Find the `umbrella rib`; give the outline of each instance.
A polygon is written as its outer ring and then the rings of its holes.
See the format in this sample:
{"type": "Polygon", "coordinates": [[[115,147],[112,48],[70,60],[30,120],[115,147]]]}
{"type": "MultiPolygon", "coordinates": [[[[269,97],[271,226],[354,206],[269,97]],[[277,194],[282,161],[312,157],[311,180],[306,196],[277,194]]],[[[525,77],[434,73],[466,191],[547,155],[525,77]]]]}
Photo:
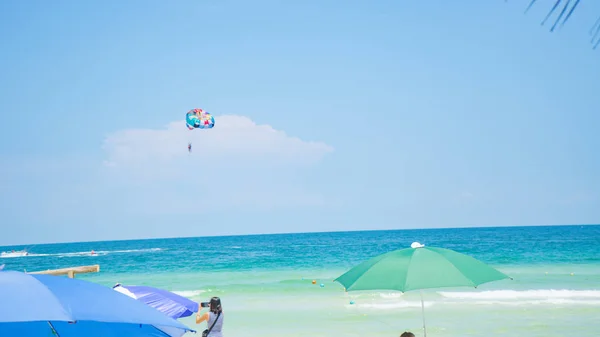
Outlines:
{"type": "MultiPolygon", "coordinates": [[[[406,289],[406,285],[410,269],[412,266],[412,262],[411,264],[415,252],[412,253],[410,257],[408,263],[408,267],[406,272],[406,276],[404,280],[403,289],[406,289]]],[[[403,293],[405,293],[405,291],[400,291],[403,293]]]]}
{"type": "Polygon", "coordinates": [[[60,335],[53,325],[50,321],[47,321],[47,322],[51,329],[54,335],[58,336],[59,337],[60,337],[60,335]]]}
{"type": "Polygon", "coordinates": [[[472,286],[475,288],[477,288],[477,285],[469,278],[462,272],[461,271],[453,262],[447,259],[446,259],[454,269],[470,283],[471,283],[471,287],[472,286]]]}
{"type": "MultiPolygon", "coordinates": [[[[456,271],[475,288],[477,288],[477,286],[472,280],[465,276],[465,274],[461,272],[459,268],[452,262],[448,259],[447,259],[442,255],[438,252],[434,251],[430,251],[433,253],[439,256],[440,256],[452,266],[452,268],[456,271]]],[[[407,275],[410,274],[410,269],[412,266],[411,262],[413,257],[414,257],[414,253],[410,258],[408,266],[407,275]]],[[[428,289],[432,289],[441,288],[439,287],[427,287],[427,290],[428,289]]],[[[410,290],[416,290],[420,289],[421,290],[426,289],[426,288],[416,288],[410,290]]],[[[405,282],[404,286],[406,287],[406,279],[405,282]]],[[[403,293],[406,291],[402,291],[403,293]]]]}
{"type": "MultiPolygon", "coordinates": [[[[376,265],[385,259],[383,258],[381,258],[381,259],[373,264],[369,269],[371,269],[376,265]]],[[[358,279],[362,278],[362,276],[358,278],[357,280],[358,282],[358,279]]]]}
{"type": "MultiPolygon", "coordinates": [[[[161,333],[165,336],[168,337],[173,337],[161,329],[154,325],[149,325],[151,326],[155,329],[161,333]]],[[[186,333],[189,332],[197,333],[196,332],[195,330],[187,329],[186,328],[186,333]]],[[[141,323],[140,326],[142,325],[141,323]]],[[[148,325],[147,323],[146,325],[148,325]]]]}
{"type": "MultiPolygon", "coordinates": [[[[475,288],[477,288],[477,285],[461,271],[451,260],[447,258],[439,252],[429,250],[432,252],[437,255],[442,257],[442,259],[448,262],[452,267],[457,272],[475,288]]],[[[430,289],[441,288],[439,287],[431,287],[430,289]]]]}
{"type": "Polygon", "coordinates": [[[158,328],[157,327],[152,325],[152,327],[153,327],[165,336],[167,337],[171,337],[171,336],[162,330],[158,328]]]}
{"type": "Polygon", "coordinates": [[[76,321],[77,320],[73,317],[71,312],[68,312],[62,302],[56,296],[53,291],[48,288],[44,283],[37,279],[37,278],[34,277],[32,278],[48,291],[49,294],[59,303],[65,314],[69,318],[68,320],[69,322],[74,321],[76,321]]]}
{"type": "MultiPolygon", "coordinates": [[[[391,290],[400,291],[401,293],[405,293],[406,283],[406,279],[405,277],[404,284],[402,284],[402,290],[396,289],[397,288],[385,289],[386,290],[391,290]]],[[[411,264],[409,263],[411,262],[414,255],[414,253],[410,255],[409,261],[408,263],[409,269],[411,264]]],[[[374,264],[371,268],[375,266],[378,263],[384,260],[383,258],[382,258],[374,264]]],[[[390,253],[392,253],[391,251],[390,253]]]]}
{"type": "MultiPolygon", "coordinates": [[[[364,276],[364,272],[363,275],[359,276],[357,279],[348,286],[344,286],[346,289],[346,291],[349,291],[350,288],[364,276]]],[[[380,259],[376,262],[371,265],[367,270],[372,269],[372,268],[383,260],[384,260],[383,256],[377,256],[372,258],[380,257],[380,259]]],[[[334,281],[336,281],[341,284],[344,285],[340,282],[338,281],[339,277],[334,281]]],[[[389,252],[385,254],[384,255],[391,253],[389,252]]]]}
{"type": "MultiPolygon", "coordinates": [[[[161,329],[151,324],[144,324],[132,323],[128,323],[130,324],[139,325],[140,327],[144,325],[148,325],[152,327],[158,331],[162,336],[167,337],[171,337],[171,335],[170,335],[161,329]]],[[[48,324],[52,330],[53,334],[58,337],[60,337],[60,333],[58,331],[51,322],[52,321],[47,321],[48,324]]],[[[195,332],[197,331],[193,330],[186,329],[187,331],[191,332],[195,332]]],[[[104,323],[106,322],[97,321],[96,322],[104,323]]]]}

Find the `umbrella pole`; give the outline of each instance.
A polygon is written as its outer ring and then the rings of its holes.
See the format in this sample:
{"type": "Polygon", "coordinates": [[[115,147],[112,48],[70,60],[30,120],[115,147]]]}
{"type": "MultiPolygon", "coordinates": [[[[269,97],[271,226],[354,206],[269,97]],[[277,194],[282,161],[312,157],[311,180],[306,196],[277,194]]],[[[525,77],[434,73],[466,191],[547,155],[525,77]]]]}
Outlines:
{"type": "Polygon", "coordinates": [[[425,319],[424,308],[424,304],[422,290],[420,290],[420,294],[422,307],[422,311],[423,325],[424,337],[426,337],[426,326],[425,319]]]}
{"type": "Polygon", "coordinates": [[[47,321],[47,322],[51,329],[53,334],[58,337],[60,337],[59,333],[56,330],[53,325],[50,321],[47,321]]]}

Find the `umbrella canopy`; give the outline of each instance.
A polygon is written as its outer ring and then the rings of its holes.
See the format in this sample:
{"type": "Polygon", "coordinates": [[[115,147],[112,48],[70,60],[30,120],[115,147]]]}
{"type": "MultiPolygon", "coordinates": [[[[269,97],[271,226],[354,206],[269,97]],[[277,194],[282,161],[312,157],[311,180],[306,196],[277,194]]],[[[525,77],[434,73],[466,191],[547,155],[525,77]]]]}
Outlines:
{"type": "MultiPolygon", "coordinates": [[[[416,242],[410,248],[397,250],[377,256],[356,266],[334,280],[343,285],[347,291],[372,290],[394,290],[402,292],[434,288],[459,287],[476,287],[484,283],[510,278],[510,277],[474,258],[448,249],[433,247],[426,247],[416,242]]],[[[426,337],[426,332],[424,314],[424,304],[421,294],[421,299],[423,314],[423,326],[426,337]]]]}
{"type": "Polygon", "coordinates": [[[484,283],[510,278],[510,277],[474,258],[448,249],[431,247],[425,247],[417,243],[414,248],[401,249],[377,256],[360,264],[343,274],[335,280],[343,285],[348,291],[355,290],[395,290],[403,292],[423,289],[449,287],[460,287],[465,286],[476,287],[484,283]]]}
{"type": "Polygon", "coordinates": [[[188,331],[193,331],[181,323],[140,302],[106,287],[86,281],[50,275],[35,275],[12,271],[0,271],[0,297],[2,301],[0,308],[0,336],[47,336],[70,337],[75,336],[98,337],[120,336],[137,337],[167,337],[179,337],[188,331]]]}
{"type": "Polygon", "coordinates": [[[176,319],[189,316],[198,311],[198,303],[187,298],[165,290],[147,286],[125,286],[118,284],[112,288],[115,290],[143,302],[170,317],[176,319]]]}

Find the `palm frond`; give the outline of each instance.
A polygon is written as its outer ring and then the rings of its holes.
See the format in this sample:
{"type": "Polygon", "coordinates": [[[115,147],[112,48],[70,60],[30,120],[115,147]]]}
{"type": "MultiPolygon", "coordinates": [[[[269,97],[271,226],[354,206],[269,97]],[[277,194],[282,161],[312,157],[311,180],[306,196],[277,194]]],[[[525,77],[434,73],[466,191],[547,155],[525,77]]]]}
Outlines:
{"type": "MultiPolygon", "coordinates": [[[[571,17],[575,10],[578,6],[581,0],[566,0],[556,19],[550,29],[550,32],[554,32],[558,26],[559,30],[571,17]]],[[[600,18],[599,17],[595,23],[590,30],[591,40],[591,44],[593,45],[593,49],[596,49],[600,44],[600,18]]],[[[542,26],[548,21],[563,2],[563,0],[556,0],[550,10],[541,23],[542,26]]],[[[531,7],[535,4],[537,0],[531,0],[529,4],[526,8],[524,14],[527,14],[531,7]]]]}

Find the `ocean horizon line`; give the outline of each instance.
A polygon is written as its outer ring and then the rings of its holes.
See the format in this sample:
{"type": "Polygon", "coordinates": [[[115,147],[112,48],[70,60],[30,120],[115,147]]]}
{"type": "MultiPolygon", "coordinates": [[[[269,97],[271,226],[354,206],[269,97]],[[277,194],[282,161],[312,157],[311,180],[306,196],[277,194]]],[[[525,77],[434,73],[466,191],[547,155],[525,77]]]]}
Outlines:
{"type": "Polygon", "coordinates": [[[117,242],[150,241],[157,240],[182,239],[217,238],[252,237],[257,236],[304,235],[318,234],[351,233],[380,232],[414,231],[437,230],[456,230],[479,229],[511,228],[552,227],[569,227],[586,226],[591,227],[596,226],[600,226],[600,224],[588,223],[590,224],[552,224],[530,225],[506,225],[484,226],[467,226],[445,227],[407,228],[385,229],[366,229],[344,230],[330,230],[302,232],[284,232],[262,233],[228,234],[212,235],[190,236],[156,237],[118,239],[111,239],[76,241],[44,242],[36,243],[14,244],[1,244],[0,248],[22,246],[29,248],[40,245],[51,245],[89,243],[108,242],[106,243],[117,242]]]}

